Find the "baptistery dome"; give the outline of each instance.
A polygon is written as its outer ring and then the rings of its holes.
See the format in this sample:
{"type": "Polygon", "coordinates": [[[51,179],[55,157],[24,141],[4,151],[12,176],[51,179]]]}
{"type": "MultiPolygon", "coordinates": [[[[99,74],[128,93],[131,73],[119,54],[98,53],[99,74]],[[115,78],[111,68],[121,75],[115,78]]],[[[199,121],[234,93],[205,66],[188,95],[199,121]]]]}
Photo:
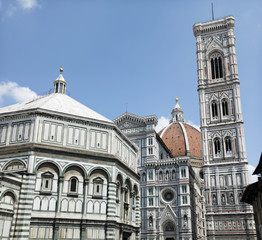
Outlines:
{"type": "Polygon", "coordinates": [[[185,123],[183,116],[183,112],[181,108],[178,103],[178,99],[176,99],[176,103],[174,108],[172,111],[172,119],[170,122],[170,124],[160,131],[159,134],[161,138],[172,153],[174,157],[190,155],[189,156],[198,158],[202,158],[201,143],[201,134],[199,130],[189,124],[185,123]]]}

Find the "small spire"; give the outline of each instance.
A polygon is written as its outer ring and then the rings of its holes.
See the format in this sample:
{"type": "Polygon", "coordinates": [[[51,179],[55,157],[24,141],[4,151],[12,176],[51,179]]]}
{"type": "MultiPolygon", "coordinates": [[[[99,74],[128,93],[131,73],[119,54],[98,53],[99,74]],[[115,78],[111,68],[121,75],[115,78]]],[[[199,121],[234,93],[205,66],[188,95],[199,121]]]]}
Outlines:
{"type": "Polygon", "coordinates": [[[170,122],[185,122],[184,118],[183,117],[183,111],[179,105],[178,102],[178,98],[177,96],[175,100],[176,102],[176,103],[171,113],[172,114],[172,118],[170,122]]]}
{"type": "Polygon", "coordinates": [[[66,92],[66,86],[67,84],[64,79],[63,74],[62,76],[63,71],[62,64],[59,70],[60,72],[60,73],[56,80],[54,82],[54,93],[60,93],[65,94],[66,92]]]}
{"type": "Polygon", "coordinates": [[[213,1],[211,5],[212,7],[212,20],[214,20],[214,14],[213,3],[213,1]]]}

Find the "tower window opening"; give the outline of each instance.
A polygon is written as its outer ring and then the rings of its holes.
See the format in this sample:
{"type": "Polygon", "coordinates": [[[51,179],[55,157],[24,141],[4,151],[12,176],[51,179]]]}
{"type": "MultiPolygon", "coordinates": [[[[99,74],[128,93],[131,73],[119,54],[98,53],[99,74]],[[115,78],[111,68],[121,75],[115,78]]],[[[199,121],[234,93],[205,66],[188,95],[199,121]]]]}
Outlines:
{"type": "Polygon", "coordinates": [[[217,54],[213,54],[215,55],[211,56],[211,59],[210,64],[211,62],[211,67],[212,79],[224,78],[223,77],[223,67],[222,60],[221,56],[218,56],[217,54]]]}
{"type": "Polygon", "coordinates": [[[211,59],[211,67],[212,75],[212,79],[215,79],[215,74],[214,65],[214,61],[215,60],[211,59]]]}
{"type": "Polygon", "coordinates": [[[213,118],[217,118],[218,116],[217,102],[215,101],[214,100],[211,104],[212,112],[212,116],[213,118]]]}
{"type": "Polygon", "coordinates": [[[225,99],[223,99],[222,102],[222,110],[223,116],[228,116],[228,101],[225,99]]]}
{"type": "Polygon", "coordinates": [[[228,154],[232,154],[232,145],[231,140],[228,136],[225,140],[225,146],[227,155],[228,154]]]}
{"type": "Polygon", "coordinates": [[[221,152],[220,141],[217,137],[215,140],[214,138],[214,151],[216,156],[220,156],[221,152]]]}
{"type": "Polygon", "coordinates": [[[220,56],[219,59],[219,74],[221,79],[223,77],[222,64],[222,60],[220,56]]]}

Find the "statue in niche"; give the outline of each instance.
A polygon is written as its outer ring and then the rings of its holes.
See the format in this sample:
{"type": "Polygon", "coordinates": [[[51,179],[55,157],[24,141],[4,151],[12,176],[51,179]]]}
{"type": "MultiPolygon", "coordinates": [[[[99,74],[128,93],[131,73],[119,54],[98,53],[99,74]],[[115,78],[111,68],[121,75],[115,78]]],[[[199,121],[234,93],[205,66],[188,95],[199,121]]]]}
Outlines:
{"type": "Polygon", "coordinates": [[[173,169],[172,174],[172,179],[175,179],[175,171],[173,169]]]}
{"type": "Polygon", "coordinates": [[[183,223],[184,221],[183,226],[186,227],[187,227],[188,223],[188,219],[186,213],[183,218],[183,223]]]}
{"type": "Polygon", "coordinates": [[[159,175],[159,180],[162,180],[162,172],[160,170],[159,175]]]}
{"type": "Polygon", "coordinates": [[[166,175],[166,180],[170,179],[169,178],[169,172],[167,170],[166,175]]]}
{"type": "Polygon", "coordinates": [[[225,195],[223,193],[221,196],[221,201],[224,205],[225,201],[225,195]]]}
{"type": "Polygon", "coordinates": [[[216,202],[216,196],[217,195],[213,194],[213,198],[212,201],[213,199],[213,204],[216,204],[217,200],[216,202]]]}
{"type": "Polygon", "coordinates": [[[145,182],[146,181],[146,177],[144,172],[142,176],[142,181],[145,182]]]}
{"type": "Polygon", "coordinates": [[[234,197],[232,193],[230,195],[230,203],[233,204],[234,202],[234,197]]]}
{"type": "Polygon", "coordinates": [[[153,219],[151,215],[149,218],[149,227],[153,227],[153,219]]]}

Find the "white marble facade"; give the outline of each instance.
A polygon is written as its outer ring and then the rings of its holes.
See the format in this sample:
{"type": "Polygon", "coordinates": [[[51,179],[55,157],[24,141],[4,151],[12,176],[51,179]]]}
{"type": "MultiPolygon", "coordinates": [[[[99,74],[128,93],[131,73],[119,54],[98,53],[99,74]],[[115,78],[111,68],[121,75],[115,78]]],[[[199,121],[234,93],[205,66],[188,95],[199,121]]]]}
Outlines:
{"type": "Polygon", "coordinates": [[[1,153],[0,162],[0,239],[120,239],[138,239],[140,227],[140,202],[139,179],[137,172],[137,149],[133,143],[128,140],[112,121],[107,119],[79,103],[65,94],[65,82],[61,73],[55,83],[55,91],[51,94],[28,102],[7,107],[0,109],[0,149],[1,153]]]}
{"type": "Polygon", "coordinates": [[[205,239],[205,217],[201,216],[205,213],[203,193],[203,181],[191,165],[191,156],[172,157],[172,154],[158,134],[155,130],[156,125],[158,121],[155,115],[143,117],[129,113],[125,113],[114,120],[121,130],[136,144],[139,149],[138,168],[138,172],[140,176],[141,208],[141,239],[161,240],[196,239],[205,239]]]}

